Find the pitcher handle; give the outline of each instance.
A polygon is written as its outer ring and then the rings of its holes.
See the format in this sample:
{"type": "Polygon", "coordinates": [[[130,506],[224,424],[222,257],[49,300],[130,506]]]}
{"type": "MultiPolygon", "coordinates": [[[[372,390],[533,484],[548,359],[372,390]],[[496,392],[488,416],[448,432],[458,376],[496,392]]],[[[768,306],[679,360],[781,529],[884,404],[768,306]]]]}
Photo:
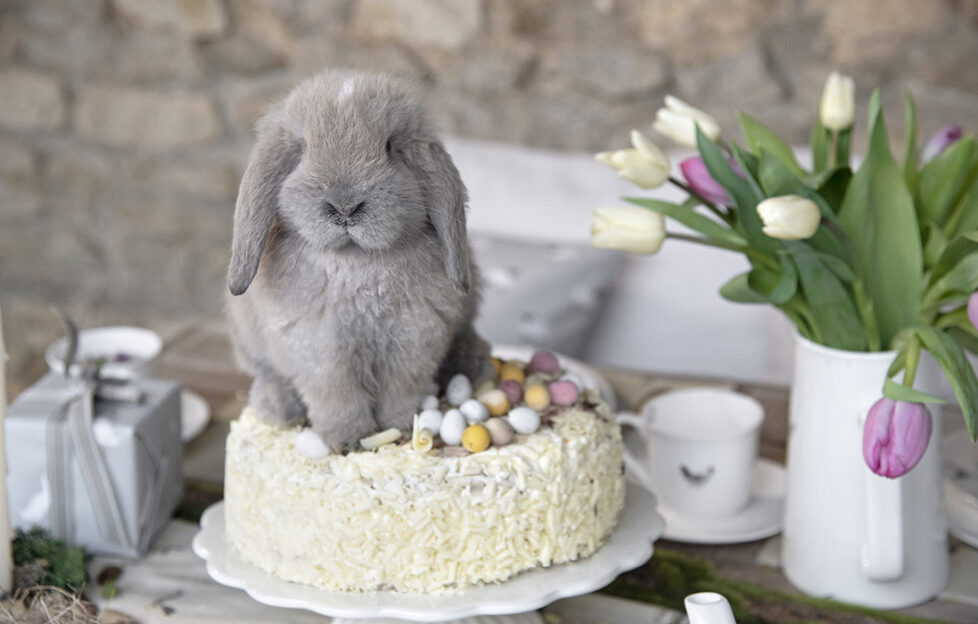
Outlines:
{"type": "MultiPolygon", "coordinates": [[[[624,452],[623,457],[626,469],[636,476],[643,486],[650,491],[652,490],[652,482],[642,460],[634,455],[628,444],[624,444],[624,452]]],[[[645,424],[643,419],[635,413],[627,412],[623,412],[616,415],[616,420],[619,425],[633,428],[639,435],[643,441],[643,446],[648,443],[645,430],[645,424]]]]}
{"type": "MultiPolygon", "coordinates": [[[[901,578],[904,572],[903,490],[901,480],[887,478],[873,473],[869,468],[863,466],[866,482],[866,532],[863,544],[861,565],[865,576],[870,580],[884,582],[891,581],[901,578]]],[[[862,413],[868,414],[868,409],[862,413]]]]}

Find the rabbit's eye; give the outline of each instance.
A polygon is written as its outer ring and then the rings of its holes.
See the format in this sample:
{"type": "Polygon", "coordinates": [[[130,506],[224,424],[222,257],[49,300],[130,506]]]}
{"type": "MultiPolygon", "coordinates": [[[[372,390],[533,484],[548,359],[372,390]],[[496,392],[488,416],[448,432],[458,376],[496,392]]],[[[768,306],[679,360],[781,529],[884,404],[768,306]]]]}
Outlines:
{"type": "Polygon", "coordinates": [[[393,150],[392,140],[388,137],[385,148],[387,155],[389,156],[392,154],[393,150]]]}

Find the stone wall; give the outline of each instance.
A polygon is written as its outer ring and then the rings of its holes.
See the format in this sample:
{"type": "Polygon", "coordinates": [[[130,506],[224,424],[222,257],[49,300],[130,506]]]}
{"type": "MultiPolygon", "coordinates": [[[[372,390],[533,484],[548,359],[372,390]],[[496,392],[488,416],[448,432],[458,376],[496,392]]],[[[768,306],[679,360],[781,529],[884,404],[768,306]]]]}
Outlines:
{"type": "Polygon", "coordinates": [[[747,109],[796,141],[803,141],[823,80],[832,68],[855,75],[862,97],[876,84],[884,87],[896,120],[901,89],[915,90],[925,133],[951,120],[977,127],[978,2],[967,0],[263,0],[0,0],[0,295],[17,384],[44,369],[37,354],[59,331],[45,304],[56,303],[76,314],[83,325],[122,321],[162,327],[219,311],[236,185],[250,146],[252,124],[263,107],[301,78],[333,65],[401,73],[422,82],[445,129],[458,135],[561,149],[599,149],[623,144],[630,127],[646,127],[663,94],[672,92],[715,114],[732,134],[736,109],[747,109]]]}

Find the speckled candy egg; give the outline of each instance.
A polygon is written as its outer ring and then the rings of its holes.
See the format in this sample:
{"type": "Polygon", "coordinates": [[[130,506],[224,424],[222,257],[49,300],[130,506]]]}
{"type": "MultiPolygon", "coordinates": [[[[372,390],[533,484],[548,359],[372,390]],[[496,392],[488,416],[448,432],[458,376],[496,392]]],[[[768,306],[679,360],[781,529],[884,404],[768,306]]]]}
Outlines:
{"type": "Polygon", "coordinates": [[[560,364],[558,359],[552,352],[540,350],[535,352],[532,357],[530,363],[530,367],[532,371],[547,374],[554,374],[560,371],[560,364]]]}
{"type": "Polygon", "coordinates": [[[431,395],[423,396],[420,402],[420,410],[435,409],[439,409],[439,400],[437,396],[431,395]]]}
{"type": "Polygon", "coordinates": [[[529,407],[517,407],[509,412],[507,419],[509,423],[516,432],[523,434],[531,434],[537,431],[540,425],[540,416],[537,411],[529,407]]]}
{"type": "Polygon", "coordinates": [[[464,448],[473,453],[481,452],[489,447],[491,439],[488,431],[484,426],[477,424],[468,426],[464,431],[461,440],[464,448]]]}
{"type": "Polygon", "coordinates": [[[463,433],[466,427],[466,420],[462,413],[457,409],[451,409],[445,413],[438,430],[439,436],[446,445],[455,446],[461,444],[463,433]]]}
{"type": "Polygon", "coordinates": [[[552,402],[556,405],[561,406],[569,406],[574,404],[577,400],[580,393],[578,387],[573,381],[567,380],[562,380],[550,384],[549,391],[552,402]]]}
{"type": "Polygon", "coordinates": [[[484,423],[484,426],[488,432],[493,446],[499,447],[508,445],[512,440],[514,436],[514,429],[505,418],[493,417],[484,423]]]}
{"type": "Polygon", "coordinates": [[[489,416],[489,410],[483,403],[475,399],[468,399],[458,408],[468,423],[477,423],[485,421],[489,416]]]}
{"type": "Polygon", "coordinates": [[[519,403],[523,396],[523,387],[519,382],[513,379],[507,379],[500,382],[499,387],[500,390],[505,393],[511,405],[519,403]]]}
{"type": "Polygon", "coordinates": [[[540,384],[536,384],[527,387],[524,398],[528,406],[540,412],[544,411],[550,406],[551,400],[550,394],[546,386],[540,384]]]}
{"type": "Polygon", "coordinates": [[[439,433],[443,417],[443,415],[441,411],[437,409],[424,409],[418,416],[418,428],[426,429],[433,433],[439,433]]]}
{"type": "Polygon", "coordinates": [[[516,381],[522,385],[525,381],[526,375],[522,368],[512,362],[508,362],[503,364],[500,370],[499,376],[501,381],[512,380],[516,381]]]}
{"type": "Polygon", "coordinates": [[[501,416],[505,414],[509,411],[510,405],[508,397],[503,391],[497,389],[491,390],[479,396],[478,400],[487,407],[490,415],[495,416],[501,416]]]}
{"type": "Polygon", "coordinates": [[[449,380],[446,388],[445,397],[448,403],[457,407],[472,397],[472,386],[471,382],[465,374],[457,374],[449,380]]]}

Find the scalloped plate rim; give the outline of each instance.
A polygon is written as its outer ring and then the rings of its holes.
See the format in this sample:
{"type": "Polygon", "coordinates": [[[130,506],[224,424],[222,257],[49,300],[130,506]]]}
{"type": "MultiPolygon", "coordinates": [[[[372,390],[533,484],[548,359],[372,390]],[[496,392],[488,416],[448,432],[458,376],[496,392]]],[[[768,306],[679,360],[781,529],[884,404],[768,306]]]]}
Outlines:
{"type": "MultiPolygon", "coordinates": [[[[498,615],[518,613],[537,609],[559,599],[588,593],[604,587],[620,574],[643,565],[653,554],[655,540],[664,534],[665,522],[655,509],[655,497],[637,485],[627,484],[626,501],[619,523],[609,540],[597,551],[587,558],[550,567],[531,570],[498,584],[478,586],[460,594],[436,595],[431,598],[444,603],[427,607],[395,604],[368,604],[361,606],[337,606],[328,602],[331,596],[347,600],[356,596],[364,596],[366,603],[373,594],[355,594],[321,591],[314,588],[278,579],[241,560],[224,540],[223,500],[212,505],[202,515],[201,528],[193,539],[193,552],[206,561],[206,569],[210,577],[220,584],[242,590],[258,602],[278,607],[306,609],[327,616],[352,618],[383,617],[432,622],[443,621],[479,615],[498,615]],[[526,585],[520,597],[480,601],[480,590],[499,587],[518,588],[517,582],[526,585]],[[574,569],[579,571],[577,578],[558,587],[545,583],[546,576],[561,576],[574,569]],[[282,586],[319,595],[317,600],[307,596],[290,596],[275,589],[282,586]],[[251,583],[251,577],[262,582],[258,588],[251,583]],[[531,590],[534,580],[539,590],[531,590]],[[536,576],[525,582],[530,573],[536,576]],[[235,574],[236,568],[246,575],[235,574]],[[613,543],[615,548],[607,550],[613,543]]],[[[404,594],[406,600],[413,601],[422,597],[414,594],[404,594]]]]}

